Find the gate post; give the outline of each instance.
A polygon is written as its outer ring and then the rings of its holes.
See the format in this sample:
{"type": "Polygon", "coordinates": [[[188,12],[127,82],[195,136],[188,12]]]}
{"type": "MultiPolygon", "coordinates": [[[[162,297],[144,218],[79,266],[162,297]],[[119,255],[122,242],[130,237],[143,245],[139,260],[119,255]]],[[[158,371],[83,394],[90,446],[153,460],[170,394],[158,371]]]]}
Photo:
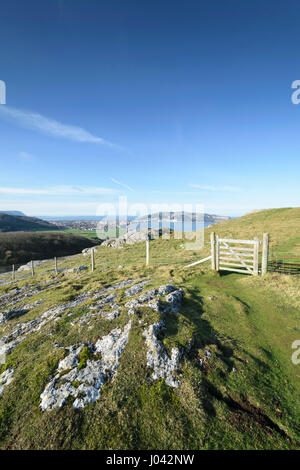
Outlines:
{"type": "Polygon", "coordinates": [[[150,265],[149,264],[149,235],[148,238],[146,241],[146,266],[150,265]]]}
{"type": "Polygon", "coordinates": [[[263,236],[263,242],[262,261],[262,270],[261,274],[264,275],[267,273],[268,264],[269,252],[269,235],[268,233],[264,233],[263,236]]]}
{"type": "Polygon", "coordinates": [[[258,275],[258,271],[259,253],[259,240],[256,236],[254,239],[255,242],[254,247],[254,256],[253,269],[253,273],[254,275],[258,275]]]}
{"type": "Polygon", "coordinates": [[[216,263],[215,261],[216,270],[219,271],[219,237],[217,234],[216,238],[215,253],[215,257],[216,263]]]}
{"type": "Polygon", "coordinates": [[[215,232],[211,232],[210,236],[211,246],[211,268],[212,270],[216,270],[216,245],[215,236],[215,232]]]}

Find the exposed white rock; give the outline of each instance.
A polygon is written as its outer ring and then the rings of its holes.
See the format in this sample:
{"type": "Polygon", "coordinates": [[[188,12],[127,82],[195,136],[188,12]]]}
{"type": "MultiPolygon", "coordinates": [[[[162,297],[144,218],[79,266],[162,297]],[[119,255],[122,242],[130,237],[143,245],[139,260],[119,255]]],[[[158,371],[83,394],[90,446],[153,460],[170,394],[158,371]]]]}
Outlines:
{"type": "Polygon", "coordinates": [[[8,321],[14,318],[20,317],[21,316],[27,313],[34,308],[42,303],[45,299],[41,299],[29,304],[23,305],[16,309],[11,309],[0,313],[0,324],[8,321]]]}
{"type": "Polygon", "coordinates": [[[83,256],[87,256],[90,255],[92,250],[95,252],[97,252],[97,246],[93,246],[95,247],[87,248],[83,249],[82,252],[83,256]]]}
{"type": "Polygon", "coordinates": [[[171,284],[165,284],[167,285],[160,286],[158,290],[158,293],[161,295],[165,295],[176,290],[176,288],[171,284]]]}
{"type": "Polygon", "coordinates": [[[97,309],[96,311],[89,312],[79,318],[74,320],[71,324],[73,326],[77,324],[81,326],[89,324],[89,323],[92,318],[101,317],[105,319],[106,320],[112,320],[116,318],[120,315],[121,309],[117,304],[111,304],[111,310],[107,311],[108,310],[101,310],[97,309]]]}
{"type": "Polygon", "coordinates": [[[121,309],[120,308],[116,308],[108,312],[102,312],[102,316],[107,320],[112,320],[118,317],[120,314],[121,309]]]}
{"type": "Polygon", "coordinates": [[[12,381],[13,379],[14,369],[12,368],[8,368],[1,374],[0,375],[0,396],[1,396],[3,392],[5,387],[9,385],[12,381]]]}
{"type": "MultiPolygon", "coordinates": [[[[19,267],[17,271],[19,272],[26,271],[30,271],[32,268],[31,261],[28,262],[28,263],[19,267]]],[[[33,266],[36,267],[37,267],[45,263],[49,262],[49,258],[47,261],[47,259],[45,260],[34,260],[33,262],[33,266]]]]}
{"type": "Polygon", "coordinates": [[[26,309],[22,308],[24,309],[12,309],[8,311],[3,311],[5,312],[0,313],[0,324],[4,323],[14,318],[19,317],[29,312],[30,309],[26,309]]]}
{"type": "Polygon", "coordinates": [[[164,237],[169,238],[170,231],[166,228],[161,230],[157,229],[153,229],[149,232],[148,228],[143,228],[139,230],[130,230],[121,236],[117,238],[112,238],[105,240],[102,244],[103,246],[107,246],[111,247],[120,248],[125,245],[132,245],[138,243],[144,242],[149,239],[157,239],[161,234],[163,239],[164,237]]]}
{"type": "Polygon", "coordinates": [[[159,312],[161,311],[161,307],[160,300],[158,299],[155,299],[151,300],[151,301],[147,303],[147,306],[155,311],[159,312]]]}
{"type": "Polygon", "coordinates": [[[105,295],[109,292],[126,287],[134,283],[136,283],[141,281],[145,278],[140,278],[136,279],[130,279],[118,282],[112,285],[95,292],[94,293],[95,296],[99,296],[96,298],[99,298],[104,295],[105,295]]]}
{"type": "Polygon", "coordinates": [[[149,301],[153,299],[155,296],[157,292],[156,289],[151,289],[151,290],[144,292],[138,299],[138,300],[140,303],[144,303],[149,301]]]}
{"type": "Polygon", "coordinates": [[[69,349],[69,354],[64,359],[59,362],[58,367],[58,372],[63,371],[74,368],[74,367],[78,366],[79,362],[79,358],[78,357],[84,346],[82,345],[78,347],[76,346],[71,346],[69,349]]]}
{"type": "Polygon", "coordinates": [[[180,383],[174,376],[174,372],[178,370],[179,366],[180,353],[178,348],[172,348],[171,355],[171,359],[168,355],[160,340],[158,340],[157,335],[164,326],[164,321],[157,322],[149,327],[144,329],[143,336],[145,338],[148,349],[147,352],[147,366],[154,370],[150,380],[160,379],[161,378],[165,380],[166,385],[176,388],[178,387],[180,383]]]}
{"type": "Polygon", "coordinates": [[[132,299],[130,300],[125,303],[125,307],[132,309],[139,306],[140,304],[139,300],[137,299],[132,299]]]}
{"type": "Polygon", "coordinates": [[[26,339],[27,335],[34,332],[38,331],[48,323],[52,320],[56,320],[62,313],[68,309],[74,308],[80,305],[88,299],[88,293],[82,293],[76,297],[73,301],[68,302],[52,308],[43,313],[42,315],[34,319],[27,322],[22,323],[18,323],[16,326],[7,336],[0,338],[3,341],[4,345],[0,346],[0,354],[7,354],[16,346],[21,342],[26,339]]]}
{"type": "Polygon", "coordinates": [[[110,294],[96,302],[96,304],[91,305],[90,308],[92,310],[98,309],[99,310],[105,306],[106,304],[111,303],[112,303],[116,296],[117,295],[112,293],[110,294]]]}
{"type": "MultiPolygon", "coordinates": [[[[156,289],[152,289],[141,294],[140,297],[130,300],[125,303],[125,307],[129,308],[128,314],[134,314],[137,308],[142,306],[146,306],[160,313],[165,314],[169,312],[178,313],[180,309],[182,303],[183,291],[182,289],[176,289],[172,284],[167,284],[156,289]],[[160,298],[166,295],[163,303],[160,298]]],[[[135,285],[125,291],[125,297],[131,296],[141,291],[143,286],[148,281],[135,285]]]]}
{"type": "Polygon", "coordinates": [[[179,290],[175,290],[167,295],[165,299],[165,303],[160,309],[161,313],[166,313],[170,312],[174,313],[178,313],[181,307],[183,295],[183,290],[181,289],[177,289],[179,290]]]}
{"type": "Polygon", "coordinates": [[[79,355],[85,345],[75,346],[71,347],[69,355],[59,363],[56,376],[49,383],[41,395],[41,401],[40,406],[43,410],[47,410],[63,406],[66,402],[68,398],[74,397],[73,408],[82,408],[88,403],[92,403],[100,398],[100,392],[103,385],[114,377],[118,369],[120,358],[128,341],[129,333],[131,326],[131,321],[123,329],[117,328],[113,330],[107,335],[97,341],[95,346],[89,345],[91,351],[100,355],[101,359],[97,360],[88,359],[85,367],[79,370],[78,366],[79,362],[79,355]],[[65,374],[60,374],[72,366],[71,371],[65,374]],[[78,387],[73,384],[79,384],[78,387]]]}
{"type": "Polygon", "coordinates": [[[141,282],[137,284],[136,284],[129,288],[125,290],[125,297],[128,297],[133,296],[137,294],[142,291],[144,286],[150,282],[152,281],[150,280],[146,280],[141,282]]]}
{"type": "Polygon", "coordinates": [[[49,289],[55,286],[61,282],[57,280],[55,281],[51,280],[42,281],[41,283],[35,285],[25,286],[11,290],[9,293],[1,295],[0,298],[1,308],[11,307],[16,304],[24,300],[24,298],[32,297],[32,296],[37,294],[44,290],[49,289]]]}
{"type": "Polygon", "coordinates": [[[76,267],[67,269],[67,272],[70,273],[75,273],[86,270],[89,268],[86,266],[78,266],[80,267],[76,267]]]}

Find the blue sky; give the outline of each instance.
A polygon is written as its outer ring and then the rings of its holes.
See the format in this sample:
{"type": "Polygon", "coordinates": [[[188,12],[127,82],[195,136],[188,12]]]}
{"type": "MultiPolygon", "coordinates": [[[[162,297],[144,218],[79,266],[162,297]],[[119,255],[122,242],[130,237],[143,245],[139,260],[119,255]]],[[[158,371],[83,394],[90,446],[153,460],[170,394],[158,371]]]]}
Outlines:
{"type": "Polygon", "coordinates": [[[292,82],[300,78],[299,44],[300,40],[300,5],[298,1],[283,2],[226,0],[211,2],[194,1],[72,0],[11,0],[0,3],[0,79],[6,82],[6,105],[0,105],[0,210],[23,210],[27,215],[62,215],[95,214],[99,203],[117,201],[118,196],[127,196],[129,203],[183,203],[204,204],[205,212],[236,216],[255,209],[299,205],[300,187],[300,106],[291,103],[292,82]]]}

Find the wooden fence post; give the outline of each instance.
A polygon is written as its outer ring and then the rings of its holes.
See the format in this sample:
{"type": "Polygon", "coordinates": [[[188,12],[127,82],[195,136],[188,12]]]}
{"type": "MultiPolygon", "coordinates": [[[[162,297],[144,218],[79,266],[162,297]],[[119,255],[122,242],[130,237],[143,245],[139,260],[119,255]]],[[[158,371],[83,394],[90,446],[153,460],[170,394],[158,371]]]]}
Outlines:
{"type": "Polygon", "coordinates": [[[31,271],[33,277],[34,275],[34,264],[32,259],[31,261],[31,271]]]}
{"type": "Polygon", "coordinates": [[[93,247],[92,249],[91,247],[91,259],[92,271],[94,271],[95,267],[94,251],[93,247]]]}
{"type": "Polygon", "coordinates": [[[216,270],[216,245],[215,236],[215,232],[211,232],[210,236],[211,246],[211,268],[212,270],[216,270]]]}
{"type": "Polygon", "coordinates": [[[146,266],[150,265],[149,264],[149,237],[146,241],[146,266]]]}
{"type": "Polygon", "coordinates": [[[15,278],[15,265],[12,265],[12,280],[16,279],[15,278]]]}
{"type": "Polygon", "coordinates": [[[259,253],[259,240],[256,236],[254,239],[255,242],[254,247],[254,254],[253,269],[253,273],[254,275],[258,275],[258,271],[259,253]]]}
{"type": "Polygon", "coordinates": [[[216,270],[219,271],[219,237],[217,234],[216,238],[215,253],[215,257],[216,263],[215,261],[216,270]]]}
{"type": "Polygon", "coordinates": [[[57,274],[58,273],[57,266],[57,257],[54,257],[54,263],[55,273],[57,274]]]}
{"type": "Polygon", "coordinates": [[[267,273],[268,266],[269,250],[269,235],[268,233],[264,233],[263,236],[263,242],[262,261],[262,270],[261,274],[264,275],[267,273]]]}

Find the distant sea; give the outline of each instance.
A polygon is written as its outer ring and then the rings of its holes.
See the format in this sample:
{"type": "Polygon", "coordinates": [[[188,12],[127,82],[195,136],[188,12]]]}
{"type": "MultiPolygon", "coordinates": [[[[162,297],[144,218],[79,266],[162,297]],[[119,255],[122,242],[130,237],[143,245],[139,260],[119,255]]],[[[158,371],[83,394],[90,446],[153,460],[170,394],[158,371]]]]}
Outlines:
{"type": "MultiPolygon", "coordinates": [[[[65,221],[63,220],[70,221],[77,220],[82,221],[86,221],[101,220],[102,218],[101,216],[89,215],[78,215],[80,216],[74,215],[76,216],[35,216],[43,220],[50,221],[65,221]]],[[[132,216],[128,216],[128,220],[132,220],[136,217],[132,216]]],[[[114,220],[114,216],[110,216],[109,215],[108,220],[114,220]]]]}
{"type": "MultiPolygon", "coordinates": [[[[185,222],[183,227],[181,222],[177,222],[171,223],[168,221],[164,221],[160,224],[162,228],[170,228],[176,231],[181,231],[188,232],[202,229],[201,228],[201,224],[194,222],[185,222]]],[[[49,221],[69,221],[73,220],[86,221],[99,221],[103,218],[99,216],[84,216],[37,216],[40,218],[49,221]]],[[[133,220],[137,217],[132,216],[128,216],[128,221],[132,221],[128,227],[128,230],[142,229],[148,227],[148,222],[146,221],[141,223],[135,224],[133,220]]],[[[160,227],[158,222],[151,222],[151,228],[156,229],[160,227]]],[[[213,224],[204,222],[204,227],[207,227],[213,224]]],[[[114,220],[114,216],[109,216],[107,220],[114,220]]],[[[122,217],[119,218],[122,220],[122,217]]]]}

